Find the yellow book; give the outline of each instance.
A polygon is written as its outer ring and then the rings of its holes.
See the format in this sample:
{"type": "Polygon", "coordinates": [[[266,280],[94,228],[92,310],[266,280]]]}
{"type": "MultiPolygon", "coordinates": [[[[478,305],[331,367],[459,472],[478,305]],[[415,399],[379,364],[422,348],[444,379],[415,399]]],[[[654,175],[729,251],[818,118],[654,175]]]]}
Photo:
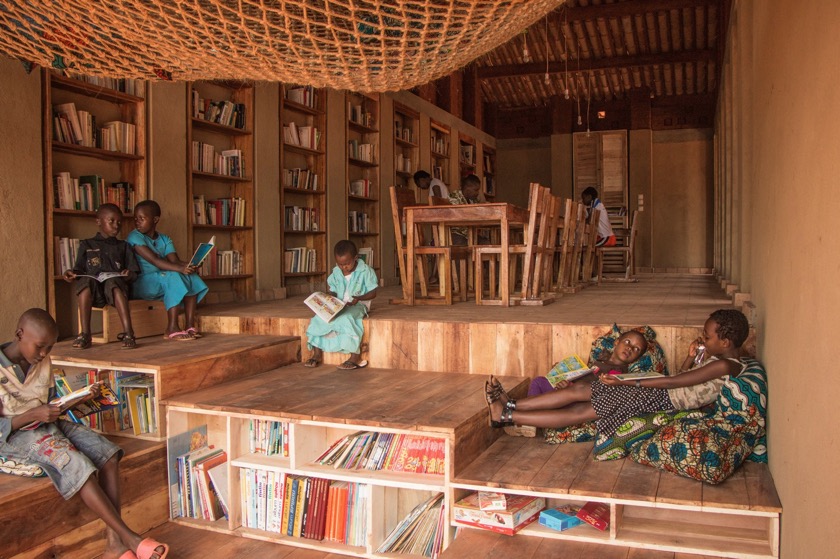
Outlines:
{"type": "Polygon", "coordinates": [[[289,535],[291,535],[289,528],[293,521],[293,518],[290,518],[291,497],[294,475],[287,475],[285,481],[285,488],[283,500],[283,507],[281,528],[280,532],[289,535]]]}
{"type": "Polygon", "coordinates": [[[138,395],[141,402],[147,390],[140,388],[133,388],[128,390],[126,396],[128,404],[132,425],[134,435],[139,435],[143,433],[141,415],[145,410],[141,411],[138,404],[138,395]]]}
{"type": "Polygon", "coordinates": [[[299,480],[299,486],[297,494],[297,499],[295,508],[295,512],[293,530],[293,537],[300,537],[301,535],[302,522],[304,511],[306,487],[310,482],[310,478],[306,477],[301,477],[299,480]]]}

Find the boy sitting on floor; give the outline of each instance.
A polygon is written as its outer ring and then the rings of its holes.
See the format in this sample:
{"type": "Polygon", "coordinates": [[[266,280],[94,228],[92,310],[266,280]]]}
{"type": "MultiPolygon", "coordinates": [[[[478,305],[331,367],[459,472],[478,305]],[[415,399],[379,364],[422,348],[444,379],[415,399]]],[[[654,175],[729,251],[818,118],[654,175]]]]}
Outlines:
{"type": "MultiPolygon", "coordinates": [[[[60,407],[48,403],[54,395],[54,381],[49,354],[57,340],[58,329],[52,317],[42,309],[34,308],[28,310],[20,317],[13,341],[0,346],[0,454],[21,463],[37,464],[44,470],[66,501],[78,493],[84,503],[105,523],[107,542],[104,559],[164,559],[168,553],[168,546],[148,538],[144,539],[128,527],[120,516],[119,464],[123,451],[109,440],[82,425],[59,419],[60,407]]],[[[93,397],[99,394],[94,384],[93,397]]]]}

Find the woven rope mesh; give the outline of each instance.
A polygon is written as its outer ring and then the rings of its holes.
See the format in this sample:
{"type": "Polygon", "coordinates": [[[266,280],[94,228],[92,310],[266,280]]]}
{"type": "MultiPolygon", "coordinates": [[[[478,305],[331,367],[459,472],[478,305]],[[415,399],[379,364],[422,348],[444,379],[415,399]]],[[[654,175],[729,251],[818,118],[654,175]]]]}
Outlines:
{"type": "Polygon", "coordinates": [[[361,91],[384,91],[406,89],[448,74],[511,38],[564,0],[451,1],[367,0],[276,1],[266,0],[4,0],[0,5],[0,52],[45,66],[64,66],[91,75],[127,78],[153,78],[169,72],[173,80],[234,79],[282,81],[361,91]]]}

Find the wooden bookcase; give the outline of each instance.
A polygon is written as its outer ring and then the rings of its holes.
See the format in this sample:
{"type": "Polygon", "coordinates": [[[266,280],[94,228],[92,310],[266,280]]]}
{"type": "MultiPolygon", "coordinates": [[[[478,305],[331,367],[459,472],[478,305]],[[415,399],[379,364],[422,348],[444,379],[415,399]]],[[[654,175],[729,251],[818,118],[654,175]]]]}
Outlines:
{"type": "Polygon", "coordinates": [[[395,175],[393,184],[398,187],[414,188],[413,175],[419,168],[419,146],[418,142],[419,126],[419,113],[400,104],[394,102],[394,163],[395,175]]]}
{"type": "Polygon", "coordinates": [[[80,239],[93,237],[96,233],[95,210],[101,202],[116,201],[124,210],[121,239],[133,229],[133,205],[147,197],[146,161],[145,81],[132,82],[134,95],[43,70],[43,176],[45,211],[46,277],[48,310],[56,318],[61,337],[72,335],[76,329],[77,305],[72,285],[63,281],[62,273],[73,266],[72,258],[61,263],[62,244],[66,255],[70,241],[59,242],[59,238],[80,239]],[[98,131],[110,122],[123,122],[133,125],[133,132],[126,130],[115,151],[103,148],[91,134],[83,134],[88,140],[70,139],[66,122],[63,128],[55,106],[72,104],[81,124],[86,112],[96,121],[88,128],[98,131]],[[81,197],[77,206],[72,199],[78,191],[72,182],[81,177],[98,177],[92,181],[104,184],[105,197],[98,201],[94,194],[81,197]],[[69,185],[60,193],[56,177],[62,174],[70,179],[69,185]],[[114,187],[115,183],[129,183],[130,187],[114,187]]]}
{"type": "Polygon", "coordinates": [[[254,166],[253,147],[254,97],[252,84],[235,81],[197,81],[191,83],[187,93],[187,153],[188,215],[190,215],[189,242],[192,247],[215,236],[216,249],[206,261],[200,272],[209,285],[208,302],[253,300],[254,296],[254,197],[253,178],[254,166]]]}
{"type": "Polygon", "coordinates": [[[450,190],[452,185],[449,175],[450,143],[451,133],[448,127],[433,120],[430,121],[430,156],[432,168],[429,173],[434,177],[444,182],[450,190]]]}
{"type": "Polygon", "coordinates": [[[282,238],[281,245],[284,249],[283,274],[283,284],[290,295],[307,293],[322,289],[326,278],[328,250],[326,244],[326,183],[325,162],[326,128],[325,91],[307,86],[284,84],[281,91],[280,111],[282,126],[280,162],[281,168],[281,221],[282,238]]]}
{"type": "Polygon", "coordinates": [[[475,174],[477,169],[476,164],[476,141],[471,137],[459,132],[459,166],[461,178],[462,178],[470,174],[475,174]]]}
{"type": "Polygon", "coordinates": [[[496,153],[494,149],[482,143],[482,188],[485,198],[490,199],[495,198],[496,194],[496,153]]]}
{"type": "Polygon", "coordinates": [[[378,95],[366,95],[348,92],[346,97],[347,101],[347,160],[346,173],[348,238],[354,242],[359,249],[367,248],[373,250],[373,263],[367,263],[380,273],[381,252],[379,248],[380,222],[379,214],[380,184],[380,144],[379,115],[380,104],[378,95]]]}

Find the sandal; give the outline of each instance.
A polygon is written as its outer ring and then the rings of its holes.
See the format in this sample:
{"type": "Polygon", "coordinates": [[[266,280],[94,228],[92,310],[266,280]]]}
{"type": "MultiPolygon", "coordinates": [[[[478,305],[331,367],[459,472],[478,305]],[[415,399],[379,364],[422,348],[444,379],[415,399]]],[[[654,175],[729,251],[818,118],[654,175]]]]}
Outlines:
{"type": "Polygon", "coordinates": [[[193,327],[189,327],[184,331],[188,334],[193,338],[198,339],[198,338],[202,338],[203,336],[197,329],[193,327]]]}
{"type": "Polygon", "coordinates": [[[358,363],[348,359],[340,365],[338,367],[339,370],[352,370],[365,368],[369,363],[365,360],[359,361],[358,363]]]}
{"type": "Polygon", "coordinates": [[[485,398],[489,404],[499,399],[504,399],[505,407],[512,410],[516,409],[516,402],[504,389],[500,382],[492,375],[490,375],[490,379],[485,384],[485,398]]]}
{"type": "Polygon", "coordinates": [[[90,333],[82,332],[77,336],[73,342],[71,347],[74,349],[86,349],[91,347],[92,343],[92,338],[90,333]]]}
{"type": "Polygon", "coordinates": [[[153,557],[157,557],[157,559],[165,559],[169,552],[169,546],[166,544],[158,542],[151,538],[147,538],[142,540],[136,551],[136,556],[140,559],[152,559],[153,557]],[[158,551],[158,548],[162,548],[164,551],[158,551]]]}
{"type": "Polygon", "coordinates": [[[187,331],[178,331],[167,334],[164,334],[164,339],[168,340],[183,341],[191,341],[195,339],[194,337],[190,335],[187,331]]]}
{"type": "Polygon", "coordinates": [[[135,349],[137,346],[136,339],[133,334],[124,333],[120,333],[116,336],[118,341],[122,341],[123,345],[121,349],[135,349]]]}
{"type": "Polygon", "coordinates": [[[499,420],[494,420],[493,417],[492,404],[496,402],[498,398],[491,398],[494,389],[493,388],[489,381],[485,381],[485,398],[487,402],[488,414],[488,423],[491,428],[498,428],[515,425],[512,416],[513,409],[506,406],[504,406],[499,420]]]}
{"type": "Polygon", "coordinates": [[[305,367],[312,368],[317,367],[320,365],[320,361],[314,357],[310,357],[304,364],[305,367]]]}

